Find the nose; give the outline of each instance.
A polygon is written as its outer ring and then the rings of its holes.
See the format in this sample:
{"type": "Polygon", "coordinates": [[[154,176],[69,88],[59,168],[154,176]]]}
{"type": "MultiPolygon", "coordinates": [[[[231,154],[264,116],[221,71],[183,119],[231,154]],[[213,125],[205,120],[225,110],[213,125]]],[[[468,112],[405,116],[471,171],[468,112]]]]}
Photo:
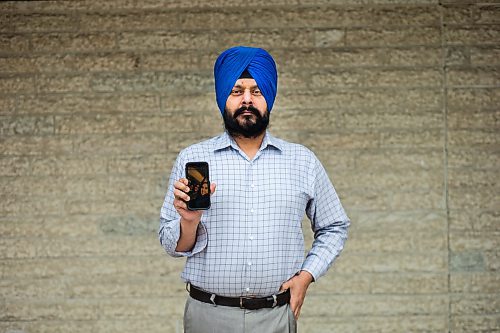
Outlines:
{"type": "Polygon", "coordinates": [[[252,99],[252,95],[249,89],[245,89],[243,94],[243,98],[242,103],[244,105],[251,105],[253,104],[252,99]]]}

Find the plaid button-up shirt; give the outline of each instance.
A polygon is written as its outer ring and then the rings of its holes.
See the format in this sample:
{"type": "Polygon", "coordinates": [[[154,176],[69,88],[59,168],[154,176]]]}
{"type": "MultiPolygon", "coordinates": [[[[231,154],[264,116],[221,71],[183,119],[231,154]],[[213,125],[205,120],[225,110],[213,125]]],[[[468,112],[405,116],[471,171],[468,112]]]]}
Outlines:
{"type": "Polygon", "coordinates": [[[246,295],[267,296],[278,291],[282,283],[301,270],[309,271],[316,280],[324,274],[342,250],[347,237],[349,222],[335,190],[320,162],[310,150],[301,145],[286,142],[274,137],[267,131],[260,149],[251,161],[227,132],[219,136],[191,146],[180,152],[172,171],[160,218],[159,239],[166,252],[173,256],[186,256],[187,260],[181,276],[183,280],[212,293],[220,295],[237,297],[246,295]],[[180,217],[173,205],[173,182],[185,176],[185,163],[203,161],[209,162],[210,180],[218,185],[211,199],[211,208],[203,212],[194,248],[189,252],[175,252],[180,233],[180,217]],[[300,223],[306,213],[310,220],[315,239],[308,254],[304,258],[304,239],[300,223]]]}

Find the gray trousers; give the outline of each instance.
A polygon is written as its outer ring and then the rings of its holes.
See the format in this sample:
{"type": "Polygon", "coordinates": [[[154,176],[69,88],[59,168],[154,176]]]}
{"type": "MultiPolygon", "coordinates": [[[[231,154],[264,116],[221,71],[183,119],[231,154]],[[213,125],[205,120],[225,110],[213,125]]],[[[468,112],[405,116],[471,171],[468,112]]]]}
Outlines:
{"type": "Polygon", "coordinates": [[[217,306],[210,304],[201,302],[188,296],[185,307],[184,318],[184,332],[187,333],[297,333],[297,324],[289,304],[284,305],[280,307],[259,309],[260,310],[248,310],[235,307],[217,306]]]}

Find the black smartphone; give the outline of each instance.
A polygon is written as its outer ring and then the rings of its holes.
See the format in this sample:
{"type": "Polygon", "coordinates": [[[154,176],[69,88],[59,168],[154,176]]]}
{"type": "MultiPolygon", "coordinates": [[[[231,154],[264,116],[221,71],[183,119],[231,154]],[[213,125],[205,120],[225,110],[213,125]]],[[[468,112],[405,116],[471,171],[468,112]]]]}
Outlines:
{"type": "Polygon", "coordinates": [[[210,191],[209,170],[209,166],[207,162],[188,162],[185,167],[186,171],[186,177],[188,181],[188,185],[190,189],[189,193],[190,199],[187,203],[188,210],[206,210],[210,208],[210,191]]]}

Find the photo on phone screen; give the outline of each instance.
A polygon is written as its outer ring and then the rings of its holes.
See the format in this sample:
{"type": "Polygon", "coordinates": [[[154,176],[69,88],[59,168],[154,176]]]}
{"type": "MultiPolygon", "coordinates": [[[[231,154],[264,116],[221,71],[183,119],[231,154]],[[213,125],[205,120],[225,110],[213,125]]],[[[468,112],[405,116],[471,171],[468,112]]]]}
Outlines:
{"type": "Polygon", "coordinates": [[[186,165],[186,177],[188,181],[188,185],[190,189],[189,193],[190,199],[187,203],[188,209],[193,210],[205,210],[210,208],[210,192],[209,171],[209,167],[207,162],[188,162],[186,165]]]}

